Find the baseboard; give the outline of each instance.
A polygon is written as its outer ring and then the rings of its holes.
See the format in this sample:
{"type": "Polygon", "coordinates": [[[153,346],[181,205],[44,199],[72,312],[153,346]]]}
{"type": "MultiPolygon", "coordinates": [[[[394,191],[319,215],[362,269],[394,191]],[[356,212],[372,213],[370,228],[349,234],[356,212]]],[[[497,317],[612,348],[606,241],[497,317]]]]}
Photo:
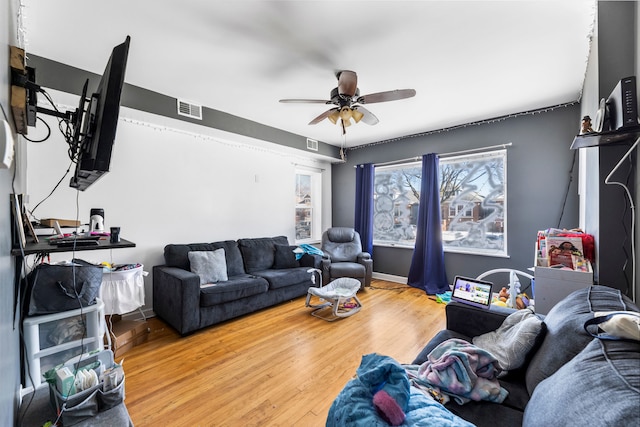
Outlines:
{"type": "Polygon", "coordinates": [[[407,277],[397,276],[383,273],[379,273],[373,272],[372,274],[372,278],[382,280],[398,283],[403,284],[407,284],[407,277]]]}

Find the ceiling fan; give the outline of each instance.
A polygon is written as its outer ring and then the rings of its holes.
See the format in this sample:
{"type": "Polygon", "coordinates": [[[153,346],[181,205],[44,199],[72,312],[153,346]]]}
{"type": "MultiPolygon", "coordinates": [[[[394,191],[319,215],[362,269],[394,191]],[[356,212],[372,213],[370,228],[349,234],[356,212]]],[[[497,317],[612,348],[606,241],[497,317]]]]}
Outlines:
{"type": "Polygon", "coordinates": [[[311,103],[334,104],[334,107],[324,112],[312,120],[308,125],[313,125],[318,123],[327,118],[336,125],[339,119],[342,129],[342,133],[346,134],[346,127],[351,126],[351,118],[356,123],[362,121],[367,124],[374,125],[379,122],[378,118],[372,113],[361,105],[399,100],[415,96],[416,92],[414,89],[403,89],[374,93],[360,96],[357,86],[357,75],[354,71],[346,70],[335,73],[338,80],[338,86],[331,91],[331,96],[329,100],[307,99],[281,99],[280,102],[285,103],[311,103]]]}

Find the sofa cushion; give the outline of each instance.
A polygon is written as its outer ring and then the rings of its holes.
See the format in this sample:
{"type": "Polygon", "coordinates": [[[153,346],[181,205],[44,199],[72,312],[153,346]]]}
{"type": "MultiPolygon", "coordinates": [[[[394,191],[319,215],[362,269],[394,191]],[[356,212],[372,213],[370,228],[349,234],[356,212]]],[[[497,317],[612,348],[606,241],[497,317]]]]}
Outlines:
{"type": "Polygon", "coordinates": [[[221,282],[201,287],[200,294],[200,306],[205,307],[238,300],[247,297],[267,292],[268,288],[268,284],[266,280],[261,278],[244,274],[245,275],[231,277],[225,282],[221,282]]]}
{"type": "Polygon", "coordinates": [[[293,251],[298,247],[296,246],[284,245],[278,244],[274,245],[275,251],[273,269],[282,269],[299,267],[300,265],[293,251]]]}
{"type": "Polygon", "coordinates": [[[175,244],[166,245],[164,249],[165,264],[170,267],[176,267],[191,271],[188,253],[192,251],[212,251],[221,248],[225,249],[225,256],[227,268],[227,276],[233,276],[240,275],[245,273],[242,257],[237,242],[229,240],[230,241],[224,241],[209,243],[175,244]]]}
{"type": "Polygon", "coordinates": [[[637,425],[640,415],[640,343],[632,342],[593,339],[578,355],[537,386],[525,411],[523,426],[584,425],[592,422],[598,425],[615,426],[626,426],[637,425]]]}
{"type": "Polygon", "coordinates": [[[347,277],[360,278],[364,278],[366,274],[366,269],[364,265],[358,263],[352,262],[332,262],[329,267],[330,269],[331,278],[347,277]]]}
{"type": "Polygon", "coordinates": [[[311,277],[312,273],[307,271],[310,269],[303,267],[296,267],[298,268],[286,269],[273,269],[253,272],[253,274],[257,276],[262,277],[268,281],[270,289],[276,289],[299,284],[306,283],[310,286],[312,286],[311,277]]]}
{"type": "Polygon", "coordinates": [[[540,382],[552,375],[566,363],[579,353],[592,341],[593,337],[585,331],[584,325],[587,320],[593,318],[596,311],[629,310],[638,312],[638,307],[627,297],[622,294],[619,290],[600,285],[596,285],[575,291],[556,304],[546,316],[544,320],[547,327],[547,332],[541,346],[532,358],[526,373],[526,385],[530,395],[540,382]]]}
{"type": "Polygon", "coordinates": [[[239,239],[238,245],[242,254],[245,269],[247,273],[251,273],[258,271],[270,269],[273,267],[275,258],[275,245],[289,245],[286,236],[278,236],[270,238],[261,238],[239,239]]]}
{"type": "Polygon", "coordinates": [[[195,243],[191,244],[169,244],[164,247],[164,252],[165,264],[170,267],[178,267],[190,271],[191,269],[188,254],[192,251],[211,251],[217,249],[208,243],[195,243]]]}

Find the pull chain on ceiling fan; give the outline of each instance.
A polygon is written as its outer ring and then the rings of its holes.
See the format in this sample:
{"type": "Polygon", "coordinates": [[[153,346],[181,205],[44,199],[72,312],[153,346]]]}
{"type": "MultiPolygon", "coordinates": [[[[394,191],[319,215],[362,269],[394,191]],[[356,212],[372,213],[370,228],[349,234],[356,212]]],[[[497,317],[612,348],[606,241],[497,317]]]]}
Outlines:
{"type": "Polygon", "coordinates": [[[343,135],[346,134],[346,127],[351,126],[351,118],[356,123],[363,122],[369,125],[374,125],[379,122],[378,118],[361,104],[367,104],[392,101],[409,98],[415,96],[416,92],[414,89],[404,89],[381,92],[360,96],[357,86],[357,75],[354,71],[344,70],[335,74],[338,80],[338,86],[331,91],[331,97],[329,100],[307,99],[281,99],[280,102],[285,103],[313,103],[332,104],[336,106],[324,112],[309,122],[309,125],[314,125],[326,119],[337,125],[339,120],[343,135]]]}

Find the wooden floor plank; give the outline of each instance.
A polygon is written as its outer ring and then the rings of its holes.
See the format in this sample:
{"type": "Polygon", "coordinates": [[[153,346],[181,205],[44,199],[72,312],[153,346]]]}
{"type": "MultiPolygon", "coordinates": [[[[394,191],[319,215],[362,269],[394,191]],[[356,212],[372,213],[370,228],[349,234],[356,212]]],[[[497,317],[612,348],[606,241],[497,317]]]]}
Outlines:
{"type": "Polygon", "coordinates": [[[126,404],[135,426],[324,426],[330,405],[343,387],[354,375],[363,355],[374,352],[390,356],[402,363],[410,363],[429,339],[444,327],[444,306],[428,298],[423,291],[396,283],[374,280],[371,288],[358,294],[364,308],[351,317],[330,322],[310,316],[311,309],[304,306],[304,297],[202,330],[183,338],[157,318],[150,319],[151,333],[149,341],[136,347],[123,355],[126,378],[126,404]]]}

